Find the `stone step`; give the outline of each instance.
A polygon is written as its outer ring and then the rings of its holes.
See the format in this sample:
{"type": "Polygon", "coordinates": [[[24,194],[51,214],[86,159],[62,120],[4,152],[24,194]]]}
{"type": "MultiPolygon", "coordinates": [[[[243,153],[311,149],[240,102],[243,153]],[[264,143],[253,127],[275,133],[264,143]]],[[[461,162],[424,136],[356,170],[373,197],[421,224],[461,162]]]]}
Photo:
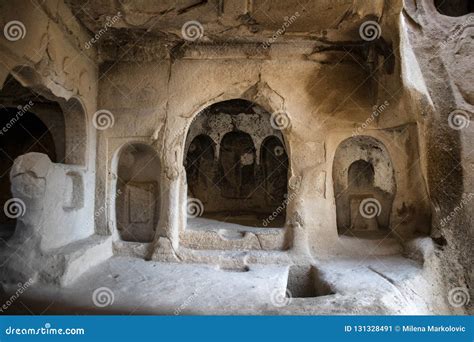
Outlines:
{"type": "Polygon", "coordinates": [[[88,238],[78,241],[48,253],[49,264],[48,271],[39,273],[41,278],[47,280],[50,276],[55,274],[58,276],[59,282],[62,286],[67,286],[72,283],[86,271],[95,266],[103,262],[113,256],[112,243],[112,238],[108,236],[93,235],[88,238]],[[60,274],[55,273],[60,272],[60,274]]]}

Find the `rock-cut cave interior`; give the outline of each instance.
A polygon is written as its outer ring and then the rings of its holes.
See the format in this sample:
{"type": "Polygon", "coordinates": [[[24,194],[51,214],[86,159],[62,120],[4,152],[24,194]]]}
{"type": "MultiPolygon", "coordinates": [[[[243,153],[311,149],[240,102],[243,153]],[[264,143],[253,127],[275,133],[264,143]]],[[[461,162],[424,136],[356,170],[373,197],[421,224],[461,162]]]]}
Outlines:
{"type": "Polygon", "coordinates": [[[122,1],[20,0],[0,2],[0,218],[0,297],[5,298],[2,314],[66,314],[299,315],[346,314],[425,315],[472,314],[474,205],[474,70],[473,66],[474,8],[470,0],[303,0],[122,1]]]}

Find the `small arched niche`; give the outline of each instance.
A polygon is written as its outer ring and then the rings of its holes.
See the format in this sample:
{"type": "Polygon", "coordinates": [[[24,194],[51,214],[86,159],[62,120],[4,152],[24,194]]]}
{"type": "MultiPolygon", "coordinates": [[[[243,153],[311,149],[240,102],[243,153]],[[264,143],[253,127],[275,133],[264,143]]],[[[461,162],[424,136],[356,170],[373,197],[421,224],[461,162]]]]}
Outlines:
{"type": "Polygon", "coordinates": [[[333,175],[338,233],[363,237],[378,236],[390,232],[390,218],[394,197],[396,193],[396,186],[393,166],[388,151],[382,143],[373,137],[365,136],[357,136],[343,141],[336,150],[333,166],[333,175]]]}
{"type": "Polygon", "coordinates": [[[159,218],[160,198],[159,178],[160,172],[160,160],[155,150],[148,145],[140,143],[128,144],[122,148],[119,154],[117,167],[116,206],[116,216],[117,228],[120,238],[125,241],[136,242],[151,242],[154,237],[159,218]]]}
{"type": "Polygon", "coordinates": [[[241,131],[233,131],[225,134],[221,140],[219,160],[219,180],[221,191],[221,195],[226,198],[235,199],[244,199],[250,196],[255,189],[256,151],[251,135],[241,131]]]}
{"type": "Polygon", "coordinates": [[[283,143],[277,136],[271,136],[266,138],[262,144],[261,153],[261,162],[265,183],[265,191],[267,202],[267,204],[272,206],[281,204],[285,199],[287,193],[289,160],[283,143]]]}
{"type": "Polygon", "coordinates": [[[288,168],[288,158],[281,131],[272,127],[270,114],[260,106],[247,100],[237,99],[216,103],[201,111],[193,120],[188,132],[185,147],[185,164],[188,186],[188,209],[192,206],[192,212],[188,212],[188,229],[236,229],[274,227],[283,227],[285,221],[288,168]]]}
{"type": "Polygon", "coordinates": [[[434,0],[434,4],[438,12],[443,15],[451,17],[458,17],[466,15],[474,12],[474,2],[471,0],[434,0]]]}

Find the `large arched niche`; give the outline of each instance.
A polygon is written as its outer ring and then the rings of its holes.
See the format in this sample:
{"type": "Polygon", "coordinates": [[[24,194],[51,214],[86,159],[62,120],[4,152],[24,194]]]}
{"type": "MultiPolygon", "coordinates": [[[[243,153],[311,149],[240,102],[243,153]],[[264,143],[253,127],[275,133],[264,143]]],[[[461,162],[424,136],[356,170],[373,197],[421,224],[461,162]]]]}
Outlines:
{"type": "Polygon", "coordinates": [[[337,227],[339,234],[349,235],[361,237],[369,237],[386,236],[390,231],[390,219],[393,202],[397,189],[393,165],[388,151],[382,142],[370,136],[355,136],[342,141],[337,148],[335,153],[332,172],[336,205],[337,227]]]}
{"type": "Polygon", "coordinates": [[[271,114],[257,103],[244,99],[230,99],[215,103],[201,110],[193,119],[186,138],[184,154],[184,164],[187,182],[188,228],[215,228],[236,229],[248,227],[259,228],[269,227],[278,228],[284,226],[286,215],[287,180],[289,166],[287,148],[281,131],[271,126],[271,114]],[[280,160],[279,177],[272,172],[269,167],[280,160]],[[282,183],[276,186],[274,182],[281,179],[282,183]]]}
{"type": "MultiPolygon", "coordinates": [[[[85,155],[87,144],[86,122],[84,109],[79,99],[72,97],[68,100],[54,96],[48,88],[41,83],[41,79],[35,71],[28,67],[16,67],[2,80],[0,95],[0,202],[1,208],[11,197],[10,171],[14,161],[17,157],[30,152],[38,152],[46,154],[52,162],[66,164],[85,165],[85,155]]],[[[0,214],[0,238],[6,240],[12,235],[16,226],[16,220],[6,217],[2,210],[0,214]]]]}
{"type": "Polygon", "coordinates": [[[121,147],[115,154],[112,166],[115,171],[115,183],[112,187],[111,200],[110,202],[114,209],[111,213],[115,223],[117,237],[124,241],[145,243],[153,241],[159,221],[160,207],[160,171],[161,165],[159,157],[156,151],[149,145],[139,142],[130,142],[121,147]]]}

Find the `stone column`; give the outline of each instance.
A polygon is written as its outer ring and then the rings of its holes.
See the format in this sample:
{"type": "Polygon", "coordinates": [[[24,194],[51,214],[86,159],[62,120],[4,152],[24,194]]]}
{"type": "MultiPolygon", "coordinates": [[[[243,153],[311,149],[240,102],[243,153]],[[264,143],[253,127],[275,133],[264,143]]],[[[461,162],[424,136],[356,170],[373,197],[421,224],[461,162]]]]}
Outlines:
{"type": "Polygon", "coordinates": [[[163,172],[164,184],[163,182],[164,189],[161,210],[163,216],[161,219],[162,224],[160,224],[165,235],[170,240],[172,247],[176,250],[179,246],[179,233],[180,211],[180,186],[178,169],[174,166],[172,167],[165,167],[163,172]]]}
{"type": "Polygon", "coordinates": [[[151,249],[149,254],[148,259],[154,259],[165,260],[176,259],[176,252],[179,247],[179,234],[180,214],[181,210],[180,203],[180,181],[178,169],[174,166],[169,166],[170,164],[165,161],[161,169],[160,184],[160,192],[161,196],[160,203],[160,216],[156,235],[151,249]]]}

